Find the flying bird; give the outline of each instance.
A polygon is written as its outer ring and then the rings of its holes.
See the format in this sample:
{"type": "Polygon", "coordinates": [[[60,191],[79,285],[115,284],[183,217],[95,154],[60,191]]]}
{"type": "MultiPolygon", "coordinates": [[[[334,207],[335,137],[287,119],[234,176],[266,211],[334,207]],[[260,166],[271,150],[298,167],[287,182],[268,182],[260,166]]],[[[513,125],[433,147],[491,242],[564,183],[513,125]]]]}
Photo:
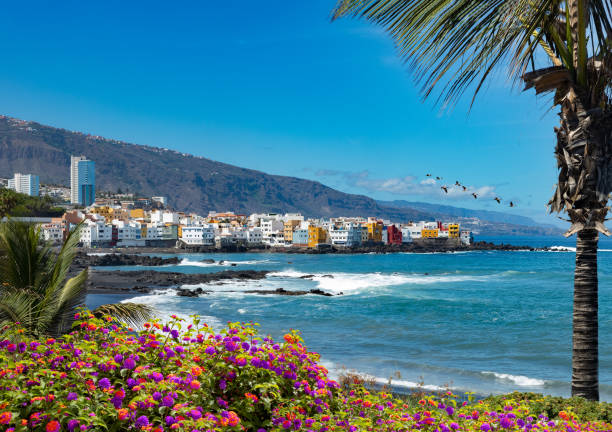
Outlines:
{"type": "Polygon", "coordinates": [[[472,193],[472,195],[476,200],[478,196],[478,194],[476,193],[472,193]]]}
{"type": "Polygon", "coordinates": [[[448,187],[446,186],[441,186],[441,189],[446,193],[448,193],[448,187]]]}
{"type": "Polygon", "coordinates": [[[494,199],[498,204],[502,202],[501,201],[500,198],[496,197],[494,199]]]}
{"type": "Polygon", "coordinates": [[[509,204],[510,207],[514,207],[515,205],[511,200],[509,204]]]}
{"type": "Polygon", "coordinates": [[[457,186],[461,186],[461,185],[458,180],[457,182],[456,180],[455,185],[457,186]]]}
{"type": "Polygon", "coordinates": [[[431,174],[426,174],[427,177],[431,177],[433,175],[431,174]]]}
{"type": "Polygon", "coordinates": [[[462,185],[463,191],[467,191],[467,187],[462,185]]]}
{"type": "Polygon", "coordinates": [[[436,176],[436,180],[442,180],[442,178],[438,176],[436,176]]]}

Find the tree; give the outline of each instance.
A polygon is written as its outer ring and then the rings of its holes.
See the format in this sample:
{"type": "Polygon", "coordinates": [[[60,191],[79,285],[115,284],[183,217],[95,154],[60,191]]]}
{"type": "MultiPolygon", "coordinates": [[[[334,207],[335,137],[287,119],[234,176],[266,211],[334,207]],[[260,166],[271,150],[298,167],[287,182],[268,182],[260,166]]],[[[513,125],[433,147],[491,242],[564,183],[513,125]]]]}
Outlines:
{"type": "MultiPolygon", "coordinates": [[[[0,326],[9,323],[20,322],[24,329],[33,336],[42,336],[47,335],[58,336],[70,330],[77,309],[85,304],[86,291],[87,269],[73,277],[68,277],[79,239],[80,226],[70,232],[57,254],[48,244],[41,240],[40,229],[32,224],[8,220],[0,225],[0,326]]],[[[93,311],[94,315],[107,314],[132,324],[136,324],[150,318],[152,310],[147,306],[133,303],[104,305],[93,311]]]]}
{"type": "Polygon", "coordinates": [[[612,0],[340,0],[333,13],[333,19],[347,16],[362,17],[385,28],[396,42],[400,56],[406,60],[416,79],[423,84],[422,92],[426,98],[439,88],[438,101],[450,105],[468,90],[474,90],[472,102],[485,82],[500,68],[505,68],[512,79],[525,84],[525,89],[535,89],[536,94],[548,93],[553,95],[552,104],[559,108],[560,126],[555,131],[557,142],[555,151],[559,172],[558,184],[549,205],[550,212],[567,212],[571,225],[566,235],[577,234],[574,292],[572,374],[572,395],[598,400],[598,303],[597,248],[599,233],[611,235],[603,224],[608,209],[607,202],[612,186],[612,111],[610,103],[612,24],[610,20],[612,0]]]}

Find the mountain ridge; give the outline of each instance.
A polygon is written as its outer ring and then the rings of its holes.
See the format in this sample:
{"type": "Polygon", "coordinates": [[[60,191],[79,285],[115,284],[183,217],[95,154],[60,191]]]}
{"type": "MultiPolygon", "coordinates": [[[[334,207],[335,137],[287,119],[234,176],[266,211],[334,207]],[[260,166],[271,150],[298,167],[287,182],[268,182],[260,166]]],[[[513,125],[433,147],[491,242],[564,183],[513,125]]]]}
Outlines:
{"type": "MultiPolygon", "coordinates": [[[[274,213],[299,212],[309,217],[352,216],[374,216],[400,222],[415,220],[433,220],[438,213],[380,202],[366,196],[341,192],[316,181],[277,175],[240,167],[173,150],[120,141],[49,126],[0,115],[0,177],[11,177],[15,171],[39,174],[41,183],[69,184],[70,155],[85,155],[96,162],[96,179],[98,191],[114,191],[120,188],[147,196],[160,195],[168,197],[173,208],[205,214],[211,210],[232,210],[238,213],[270,212],[274,213]]],[[[539,234],[550,233],[549,229],[518,224],[516,230],[539,234]]]]}

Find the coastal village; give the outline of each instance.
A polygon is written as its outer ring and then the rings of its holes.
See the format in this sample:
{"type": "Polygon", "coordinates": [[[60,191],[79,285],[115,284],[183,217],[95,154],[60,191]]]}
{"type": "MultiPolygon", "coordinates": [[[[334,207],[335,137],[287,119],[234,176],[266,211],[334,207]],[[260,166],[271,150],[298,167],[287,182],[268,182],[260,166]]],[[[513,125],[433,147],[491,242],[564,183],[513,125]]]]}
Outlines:
{"type": "Polygon", "coordinates": [[[63,216],[55,218],[35,218],[31,220],[40,225],[42,237],[47,241],[60,244],[77,224],[82,223],[80,234],[81,245],[88,248],[117,247],[177,247],[189,249],[204,247],[224,248],[238,246],[249,248],[273,247],[278,248],[352,248],[364,245],[399,245],[415,242],[438,242],[454,246],[471,245],[473,238],[470,230],[462,230],[459,222],[424,221],[399,223],[368,216],[353,217],[307,218],[298,213],[275,214],[271,213],[237,214],[231,211],[221,212],[211,211],[206,215],[176,211],[170,207],[168,197],[158,196],[139,198],[130,193],[96,194],[95,163],[84,156],[72,156],[70,170],[70,189],[59,187],[40,187],[38,175],[15,173],[14,178],[8,180],[7,187],[28,195],[47,194],[59,199],[64,195],[71,200],[63,216]]]}

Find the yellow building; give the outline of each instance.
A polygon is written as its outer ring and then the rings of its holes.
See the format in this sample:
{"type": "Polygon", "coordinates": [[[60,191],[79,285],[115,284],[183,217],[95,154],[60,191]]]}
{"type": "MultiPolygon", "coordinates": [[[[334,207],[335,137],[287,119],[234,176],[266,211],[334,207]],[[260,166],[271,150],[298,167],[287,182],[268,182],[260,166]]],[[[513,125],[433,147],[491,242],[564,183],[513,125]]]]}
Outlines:
{"type": "Polygon", "coordinates": [[[300,225],[301,221],[297,220],[289,220],[284,223],[284,240],[287,242],[291,243],[293,240],[293,233],[296,228],[300,225]]]}
{"type": "Polygon", "coordinates": [[[140,209],[134,209],[130,210],[130,217],[134,219],[144,219],[145,216],[144,209],[138,208],[140,209]]]}
{"type": "Polygon", "coordinates": [[[320,227],[310,226],[308,229],[308,247],[315,248],[319,245],[325,243],[327,239],[327,234],[326,230],[320,227]]]}
{"type": "Polygon", "coordinates": [[[115,217],[115,211],[116,210],[111,207],[107,206],[101,206],[97,207],[94,207],[91,211],[91,213],[100,215],[104,217],[107,223],[111,222],[115,217]]]}
{"type": "Polygon", "coordinates": [[[460,233],[460,229],[459,224],[449,224],[448,226],[449,238],[459,238],[460,233]]]}
{"type": "Polygon", "coordinates": [[[435,229],[423,229],[421,233],[422,237],[425,238],[437,238],[439,230],[437,228],[435,229]]]}
{"type": "Polygon", "coordinates": [[[368,240],[374,242],[382,242],[382,235],[383,227],[382,223],[378,222],[372,222],[365,225],[367,226],[368,236],[368,240]]]}

